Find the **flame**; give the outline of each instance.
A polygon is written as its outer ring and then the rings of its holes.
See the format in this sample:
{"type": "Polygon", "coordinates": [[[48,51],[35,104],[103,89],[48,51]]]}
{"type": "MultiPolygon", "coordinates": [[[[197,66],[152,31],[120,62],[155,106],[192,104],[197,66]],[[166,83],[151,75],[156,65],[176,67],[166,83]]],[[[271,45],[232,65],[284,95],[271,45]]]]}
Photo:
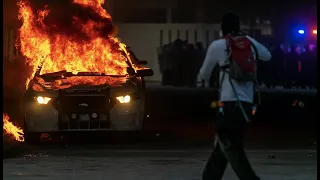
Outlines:
{"type": "MultiPolygon", "coordinates": [[[[19,31],[19,35],[16,42],[16,46],[26,58],[26,63],[33,67],[33,71],[26,83],[27,88],[37,71],[39,65],[43,65],[40,74],[51,73],[65,70],[76,74],[78,72],[95,72],[104,73],[110,75],[127,75],[127,61],[131,61],[126,45],[122,43],[119,38],[114,36],[114,28],[110,14],[102,7],[104,0],[73,0],[72,6],[79,6],[91,13],[92,19],[88,18],[86,19],[77,14],[72,15],[72,27],[65,28],[61,28],[58,18],[54,15],[50,16],[52,11],[47,4],[43,9],[34,9],[28,0],[19,0],[17,4],[19,11],[18,18],[22,21],[22,25],[19,31]],[[47,23],[54,18],[53,23],[47,23]],[[72,30],[67,32],[68,28],[72,30]]],[[[78,82],[92,81],[83,76],[78,82]]],[[[104,81],[96,81],[95,85],[99,85],[104,81]]],[[[65,11],[61,10],[61,13],[65,11]]]]}
{"type": "MultiPolygon", "coordinates": [[[[32,6],[31,0],[18,0],[18,17],[22,22],[16,42],[16,47],[26,59],[26,63],[33,68],[33,71],[27,79],[25,83],[27,89],[31,84],[34,91],[45,91],[44,87],[46,83],[42,78],[34,79],[35,73],[42,74],[51,73],[65,70],[75,74],[78,72],[95,72],[104,73],[110,75],[127,75],[128,61],[132,63],[126,45],[121,42],[119,38],[115,36],[117,29],[112,23],[112,19],[109,13],[102,7],[104,0],[72,0],[73,4],[79,9],[91,13],[85,18],[78,14],[72,15],[72,25],[66,26],[68,28],[60,28],[59,23],[49,23],[52,10],[48,4],[42,9],[38,9],[32,6]],[[73,30],[71,32],[67,31],[69,29],[73,30]]],[[[108,83],[119,84],[126,82],[124,78],[113,79],[109,77],[72,77],[66,79],[54,81],[50,83],[51,89],[56,89],[67,88],[76,85],[99,85],[108,83]]],[[[23,130],[13,124],[7,114],[3,114],[3,128],[7,134],[11,134],[16,140],[22,142],[24,141],[23,130]]],[[[68,13],[68,10],[59,10],[57,11],[68,13]]],[[[51,16],[55,21],[56,14],[51,16]]],[[[133,64],[134,69],[140,68],[133,64]]]]}
{"type": "Polygon", "coordinates": [[[106,2],[103,0],[94,0],[96,1],[90,0],[74,0],[73,2],[84,6],[93,8],[97,12],[103,17],[110,19],[111,19],[110,13],[109,15],[105,10],[105,9],[102,8],[102,5],[106,2]]]}
{"type": "Polygon", "coordinates": [[[97,77],[99,76],[93,77],[81,77],[73,76],[75,77],[70,77],[67,79],[56,80],[52,82],[48,83],[46,82],[41,78],[35,78],[32,85],[32,89],[35,91],[42,92],[49,89],[54,90],[64,89],[79,85],[86,85],[90,86],[100,84],[100,85],[108,83],[108,85],[115,86],[121,85],[125,83],[126,82],[126,78],[124,77],[114,78],[106,76],[102,77],[97,77]]]}
{"type": "Polygon", "coordinates": [[[13,136],[15,140],[22,142],[24,141],[24,138],[23,134],[24,134],[22,129],[16,126],[11,122],[10,123],[10,119],[8,115],[7,114],[3,114],[3,128],[7,134],[9,134],[13,136]]]}

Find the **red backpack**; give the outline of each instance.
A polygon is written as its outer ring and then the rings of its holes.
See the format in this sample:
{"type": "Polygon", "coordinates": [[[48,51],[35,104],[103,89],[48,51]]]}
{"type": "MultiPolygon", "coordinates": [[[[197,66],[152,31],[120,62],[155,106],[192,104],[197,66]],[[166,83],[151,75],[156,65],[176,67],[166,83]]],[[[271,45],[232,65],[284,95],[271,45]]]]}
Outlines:
{"type": "Polygon", "coordinates": [[[251,47],[252,45],[254,49],[256,54],[256,57],[258,57],[258,55],[255,47],[248,38],[244,35],[240,35],[238,36],[226,36],[228,59],[229,59],[229,63],[227,66],[229,69],[228,73],[231,78],[237,81],[244,82],[253,81],[251,82],[256,82],[257,78],[256,73],[256,59],[255,60],[251,47]]]}

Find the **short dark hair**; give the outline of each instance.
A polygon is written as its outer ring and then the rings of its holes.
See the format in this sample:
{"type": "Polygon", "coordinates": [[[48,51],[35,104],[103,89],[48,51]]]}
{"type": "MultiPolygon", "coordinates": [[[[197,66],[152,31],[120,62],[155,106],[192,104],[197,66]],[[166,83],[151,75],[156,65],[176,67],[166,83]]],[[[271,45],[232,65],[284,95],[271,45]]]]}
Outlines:
{"type": "Polygon", "coordinates": [[[222,19],[221,26],[222,33],[224,36],[228,34],[232,34],[239,33],[240,31],[240,22],[239,18],[236,14],[230,13],[228,13],[224,15],[222,19]]]}

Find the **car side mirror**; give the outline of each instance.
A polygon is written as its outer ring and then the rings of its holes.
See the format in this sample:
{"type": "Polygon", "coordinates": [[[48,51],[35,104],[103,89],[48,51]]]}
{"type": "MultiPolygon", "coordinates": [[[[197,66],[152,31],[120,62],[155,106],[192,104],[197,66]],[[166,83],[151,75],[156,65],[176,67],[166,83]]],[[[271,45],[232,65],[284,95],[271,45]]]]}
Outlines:
{"type": "Polygon", "coordinates": [[[135,75],[136,74],[135,70],[131,67],[127,67],[127,73],[130,75],[135,75]]]}
{"type": "Polygon", "coordinates": [[[137,72],[138,76],[143,77],[149,76],[153,76],[154,73],[153,70],[148,68],[149,69],[143,69],[137,70],[137,72]]]}

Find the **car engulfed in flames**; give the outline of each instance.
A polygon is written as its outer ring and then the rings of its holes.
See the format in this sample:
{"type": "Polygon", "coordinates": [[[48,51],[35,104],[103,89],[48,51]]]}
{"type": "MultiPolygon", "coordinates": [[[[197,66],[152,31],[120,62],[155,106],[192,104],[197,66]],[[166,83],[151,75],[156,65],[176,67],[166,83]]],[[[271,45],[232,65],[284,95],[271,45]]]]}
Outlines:
{"type": "Polygon", "coordinates": [[[53,133],[71,131],[140,131],[142,127],[145,116],[145,88],[141,72],[145,72],[150,70],[138,70],[136,74],[132,75],[123,75],[119,76],[100,74],[102,73],[79,72],[76,74],[64,71],[36,76],[30,81],[29,86],[25,94],[24,99],[25,124],[24,129],[25,138],[27,142],[34,140],[36,134],[43,133],[53,133]],[[73,84],[75,82],[79,82],[84,81],[87,83],[73,84]],[[103,81],[104,83],[95,84],[99,81],[103,81]]]}
{"type": "Polygon", "coordinates": [[[16,46],[25,58],[27,64],[33,68],[33,72],[26,83],[26,90],[23,101],[25,118],[24,125],[25,141],[31,140],[32,134],[72,131],[137,131],[141,130],[145,114],[144,110],[145,90],[144,77],[153,75],[152,70],[144,67],[142,61],[133,58],[132,53],[114,34],[114,26],[110,15],[102,6],[105,0],[61,0],[55,1],[19,0],[17,4],[19,11],[19,18],[23,25],[19,28],[16,46]]]}

